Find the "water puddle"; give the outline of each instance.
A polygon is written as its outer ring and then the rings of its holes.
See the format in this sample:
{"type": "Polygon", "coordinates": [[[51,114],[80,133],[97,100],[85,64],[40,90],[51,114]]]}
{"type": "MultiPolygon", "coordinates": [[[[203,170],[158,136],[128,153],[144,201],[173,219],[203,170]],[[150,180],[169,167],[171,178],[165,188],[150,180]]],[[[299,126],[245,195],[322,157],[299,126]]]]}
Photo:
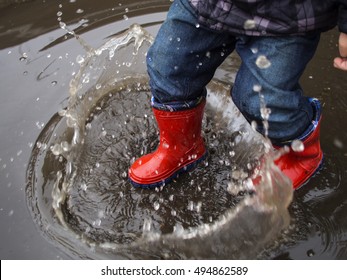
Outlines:
{"type": "MultiPolygon", "coordinates": [[[[80,64],[80,70],[70,83],[70,95],[67,107],[53,116],[43,129],[34,146],[27,172],[27,183],[26,193],[29,207],[35,222],[46,237],[70,255],[81,258],[161,258],[187,259],[192,258],[240,258],[245,259],[256,258],[267,245],[271,244],[290,223],[290,217],[287,209],[292,199],[292,188],[290,183],[274,165],[271,154],[265,153],[264,139],[252,130],[233,104],[229,96],[229,86],[215,79],[208,86],[208,98],[203,124],[203,132],[210,156],[194,172],[186,174],[171,184],[155,190],[134,189],[128,181],[127,172],[130,165],[137,157],[155,149],[158,143],[157,127],[152,115],[150,105],[150,93],[146,71],[145,55],[154,38],[139,25],[132,25],[127,31],[111,38],[98,49],[89,48],[85,56],[78,56],[76,61],[80,64]],[[252,183],[252,177],[261,161],[263,179],[255,188],[252,183]]],[[[62,29],[67,27],[61,22],[62,29]]]]}

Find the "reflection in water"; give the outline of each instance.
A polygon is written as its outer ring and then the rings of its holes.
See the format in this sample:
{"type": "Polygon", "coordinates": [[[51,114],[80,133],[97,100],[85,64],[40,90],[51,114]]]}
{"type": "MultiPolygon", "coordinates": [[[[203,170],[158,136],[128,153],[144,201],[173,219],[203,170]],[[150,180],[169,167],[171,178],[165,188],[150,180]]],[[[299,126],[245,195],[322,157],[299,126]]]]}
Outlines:
{"type": "Polygon", "coordinates": [[[215,80],[210,83],[205,116],[203,122],[203,130],[210,157],[193,172],[184,175],[175,182],[156,191],[133,189],[127,179],[127,170],[136,157],[155,149],[158,142],[156,125],[152,117],[145,61],[146,52],[153,38],[138,25],[133,25],[129,30],[111,39],[98,49],[78,58],[82,68],[70,83],[70,96],[67,108],[53,116],[37,140],[28,169],[27,198],[35,221],[47,237],[68,253],[85,258],[254,258],[289,225],[289,214],[287,208],[292,198],[291,184],[274,165],[271,155],[264,154],[263,139],[252,130],[228,98],[229,87],[215,80]],[[251,177],[260,160],[262,164],[263,180],[254,189],[251,177]]]}

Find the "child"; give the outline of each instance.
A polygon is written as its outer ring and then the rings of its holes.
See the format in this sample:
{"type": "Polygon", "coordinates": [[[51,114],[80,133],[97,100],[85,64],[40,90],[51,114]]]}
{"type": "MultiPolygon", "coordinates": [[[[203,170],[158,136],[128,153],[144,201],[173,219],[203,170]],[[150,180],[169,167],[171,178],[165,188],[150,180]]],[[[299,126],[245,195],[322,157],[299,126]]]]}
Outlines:
{"type": "Polygon", "coordinates": [[[248,121],[257,121],[259,133],[264,133],[260,110],[259,89],[264,96],[266,105],[270,110],[268,137],[276,148],[289,144],[296,139],[301,140],[306,148],[302,151],[291,150],[275,162],[292,181],[294,188],[300,187],[318,170],[324,156],[320,147],[319,134],[321,118],[321,106],[317,99],[304,97],[299,80],[306,66],[315,53],[321,33],[337,26],[341,32],[339,40],[340,57],[334,59],[334,66],[347,71],[347,0],[326,1],[314,0],[175,0],[170,9],[166,20],[161,27],[154,43],[148,51],[147,62],[152,92],[152,107],[160,132],[160,142],[156,151],[140,158],[129,169],[129,179],[135,187],[150,188],[157,187],[169,182],[179,174],[188,170],[204,159],[206,152],[204,141],[201,135],[201,128],[206,92],[205,87],[212,78],[216,69],[230,53],[236,50],[242,61],[231,94],[233,101],[248,121]]]}

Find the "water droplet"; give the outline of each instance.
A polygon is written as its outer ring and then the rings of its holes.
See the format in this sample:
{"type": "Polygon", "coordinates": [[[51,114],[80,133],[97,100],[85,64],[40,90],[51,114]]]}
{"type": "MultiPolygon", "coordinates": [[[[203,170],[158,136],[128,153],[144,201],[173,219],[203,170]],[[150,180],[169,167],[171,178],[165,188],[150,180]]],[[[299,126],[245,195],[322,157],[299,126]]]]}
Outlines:
{"type": "Polygon", "coordinates": [[[195,28],[197,28],[201,27],[200,26],[199,22],[198,24],[197,22],[195,26],[197,27],[195,28]]]}
{"type": "Polygon", "coordinates": [[[98,213],[98,218],[100,218],[100,219],[105,217],[105,215],[104,211],[100,210],[98,213]]]}
{"type": "Polygon", "coordinates": [[[343,149],[344,145],[342,141],[336,138],[335,138],[333,142],[336,147],[340,149],[343,149]]]}
{"type": "Polygon", "coordinates": [[[85,60],[83,56],[82,55],[78,55],[76,59],[76,62],[80,64],[82,64],[85,60]]]}
{"type": "Polygon", "coordinates": [[[50,149],[53,154],[56,155],[56,156],[61,154],[62,150],[61,151],[61,146],[58,144],[56,144],[52,146],[51,145],[50,149]]]}
{"type": "Polygon", "coordinates": [[[28,57],[26,53],[23,53],[19,60],[21,61],[25,61],[28,57]]]}
{"type": "Polygon", "coordinates": [[[63,15],[62,11],[58,11],[57,14],[58,17],[61,17],[63,15]]]}
{"type": "Polygon", "coordinates": [[[65,23],[60,21],[59,24],[59,25],[62,29],[66,29],[66,24],[65,23]]]}
{"type": "Polygon", "coordinates": [[[265,120],[268,120],[271,113],[271,109],[267,108],[261,108],[260,110],[262,118],[265,120]]]}
{"type": "Polygon", "coordinates": [[[90,80],[89,75],[87,75],[83,78],[82,83],[89,83],[90,80]]]}
{"type": "Polygon", "coordinates": [[[164,142],[162,145],[163,148],[167,149],[171,146],[166,142],[164,142]]]}
{"type": "Polygon", "coordinates": [[[291,147],[294,152],[300,152],[304,151],[305,147],[304,149],[304,145],[302,141],[298,140],[294,140],[293,142],[292,140],[291,147]]]}
{"type": "Polygon", "coordinates": [[[307,256],[309,257],[313,257],[315,254],[315,252],[311,249],[307,251],[307,256]]]}
{"type": "Polygon", "coordinates": [[[249,19],[245,21],[244,24],[244,29],[248,30],[250,29],[254,29],[256,26],[256,22],[253,20],[249,19]]]}
{"type": "Polygon", "coordinates": [[[260,92],[262,90],[262,86],[260,85],[254,85],[253,87],[253,91],[258,92],[260,92]]]}
{"type": "Polygon", "coordinates": [[[254,54],[258,53],[258,49],[256,48],[251,48],[252,53],[254,54]]]}
{"type": "Polygon", "coordinates": [[[57,85],[57,81],[52,81],[51,84],[53,86],[57,85]]]}
{"type": "Polygon", "coordinates": [[[82,9],[77,9],[76,12],[78,14],[80,14],[84,12],[84,10],[82,9]]]}
{"type": "Polygon", "coordinates": [[[101,223],[101,219],[98,219],[94,221],[93,224],[95,226],[100,227],[101,223]]]}
{"type": "Polygon", "coordinates": [[[123,19],[126,20],[130,19],[129,18],[127,15],[123,15],[123,19]]]}
{"type": "Polygon", "coordinates": [[[256,61],[256,65],[261,69],[265,69],[270,67],[271,66],[271,62],[268,60],[266,56],[262,55],[258,56],[258,57],[256,61]]]}
{"type": "Polygon", "coordinates": [[[87,185],[84,183],[81,184],[81,189],[84,191],[88,190],[87,189],[87,185]]]}
{"type": "Polygon", "coordinates": [[[195,209],[197,213],[200,213],[201,211],[202,206],[202,202],[199,201],[196,205],[195,209]]]}
{"type": "Polygon", "coordinates": [[[157,201],[153,203],[153,206],[156,211],[160,208],[160,203],[157,201]]]}
{"type": "Polygon", "coordinates": [[[42,129],[44,127],[44,123],[42,122],[37,121],[35,124],[38,129],[42,129]]]}
{"type": "Polygon", "coordinates": [[[14,214],[14,210],[11,210],[8,214],[8,216],[12,216],[14,214]]]}
{"type": "Polygon", "coordinates": [[[149,232],[151,231],[152,221],[148,218],[147,217],[144,221],[143,227],[143,231],[144,233],[149,232]]]}
{"type": "Polygon", "coordinates": [[[180,42],[181,40],[181,38],[177,37],[177,42],[180,42]]]}

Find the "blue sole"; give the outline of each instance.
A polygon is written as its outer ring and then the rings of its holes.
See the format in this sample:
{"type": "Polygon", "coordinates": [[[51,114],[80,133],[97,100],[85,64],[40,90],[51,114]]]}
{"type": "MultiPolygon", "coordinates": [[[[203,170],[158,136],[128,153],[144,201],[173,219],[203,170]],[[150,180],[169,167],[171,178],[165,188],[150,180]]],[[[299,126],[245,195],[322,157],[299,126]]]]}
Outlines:
{"type": "Polygon", "coordinates": [[[136,182],[135,182],[129,178],[130,183],[136,188],[148,189],[152,189],[157,188],[164,186],[180,176],[181,174],[189,172],[196,168],[198,164],[205,160],[208,154],[207,151],[204,155],[197,160],[185,166],[184,166],[178,170],[172,175],[169,177],[158,182],[153,183],[149,184],[140,184],[136,182]]]}

